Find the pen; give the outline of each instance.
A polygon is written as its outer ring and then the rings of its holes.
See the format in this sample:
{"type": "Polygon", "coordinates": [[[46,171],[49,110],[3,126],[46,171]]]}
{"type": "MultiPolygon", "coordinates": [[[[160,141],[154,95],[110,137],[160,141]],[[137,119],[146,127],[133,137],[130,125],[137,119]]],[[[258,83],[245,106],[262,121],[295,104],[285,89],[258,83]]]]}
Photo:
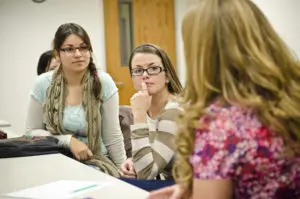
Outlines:
{"type": "Polygon", "coordinates": [[[78,193],[78,192],[86,190],[94,187],[99,186],[97,184],[93,184],[93,185],[88,186],[74,190],[73,189],[72,193],[78,193]]]}

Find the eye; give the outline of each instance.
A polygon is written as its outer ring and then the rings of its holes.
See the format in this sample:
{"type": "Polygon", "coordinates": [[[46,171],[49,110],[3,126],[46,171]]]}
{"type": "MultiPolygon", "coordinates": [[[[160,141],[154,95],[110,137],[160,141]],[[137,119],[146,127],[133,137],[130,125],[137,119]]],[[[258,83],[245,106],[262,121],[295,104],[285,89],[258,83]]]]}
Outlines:
{"type": "Polygon", "coordinates": [[[85,52],[89,51],[89,47],[87,46],[82,46],[78,48],[80,49],[79,50],[83,52],[85,52]]]}
{"type": "Polygon", "coordinates": [[[66,53],[67,52],[69,53],[74,52],[74,48],[69,47],[64,49],[66,53]]]}
{"type": "Polygon", "coordinates": [[[149,67],[148,70],[150,72],[155,72],[161,69],[160,68],[159,66],[151,66],[153,67],[149,67]]]}
{"type": "Polygon", "coordinates": [[[139,68],[135,69],[134,68],[133,72],[138,74],[143,72],[143,69],[139,68]]]}

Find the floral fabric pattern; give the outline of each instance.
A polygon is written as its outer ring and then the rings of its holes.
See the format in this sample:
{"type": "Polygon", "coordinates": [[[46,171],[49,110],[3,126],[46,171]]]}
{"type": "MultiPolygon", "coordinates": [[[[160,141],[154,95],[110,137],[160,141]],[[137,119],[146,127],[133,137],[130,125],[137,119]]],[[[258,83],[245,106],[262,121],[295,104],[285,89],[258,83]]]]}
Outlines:
{"type": "Polygon", "coordinates": [[[265,126],[260,123],[251,110],[235,106],[223,107],[214,104],[207,108],[207,114],[200,119],[202,128],[195,131],[196,137],[194,151],[190,158],[190,162],[194,170],[194,178],[201,179],[226,179],[230,178],[233,182],[233,186],[235,198],[267,199],[270,198],[300,198],[300,157],[287,158],[284,154],[284,143],[281,137],[277,136],[265,126]]]}

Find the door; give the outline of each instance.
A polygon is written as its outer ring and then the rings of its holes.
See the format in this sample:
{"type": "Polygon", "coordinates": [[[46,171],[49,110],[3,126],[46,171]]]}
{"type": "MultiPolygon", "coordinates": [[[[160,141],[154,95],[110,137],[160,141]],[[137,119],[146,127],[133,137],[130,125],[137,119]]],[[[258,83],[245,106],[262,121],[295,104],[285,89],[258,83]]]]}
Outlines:
{"type": "Polygon", "coordinates": [[[103,0],[104,10],[106,53],[106,62],[107,72],[111,75],[119,89],[120,105],[129,105],[130,97],[135,93],[129,72],[128,63],[130,52],[134,47],[144,43],[151,43],[162,47],[170,57],[171,60],[174,65],[176,60],[175,53],[175,33],[174,4],[174,0],[103,0]]]}

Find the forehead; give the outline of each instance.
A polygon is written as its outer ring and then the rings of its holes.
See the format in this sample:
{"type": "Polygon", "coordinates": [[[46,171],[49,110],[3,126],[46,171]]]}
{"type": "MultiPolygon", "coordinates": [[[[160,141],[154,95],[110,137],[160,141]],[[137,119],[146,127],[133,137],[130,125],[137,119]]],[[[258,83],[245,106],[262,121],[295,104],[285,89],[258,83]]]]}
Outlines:
{"type": "Polygon", "coordinates": [[[63,43],[62,46],[68,46],[66,45],[71,46],[78,46],[84,43],[85,42],[81,39],[82,38],[74,34],[72,34],[68,36],[63,43]]]}
{"type": "Polygon", "coordinates": [[[132,63],[131,61],[132,67],[140,66],[145,67],[152,63],[157,65],[161,65],[161,58],[155,54],[149,53],[137,53],[133,56],[132,63]]]}

